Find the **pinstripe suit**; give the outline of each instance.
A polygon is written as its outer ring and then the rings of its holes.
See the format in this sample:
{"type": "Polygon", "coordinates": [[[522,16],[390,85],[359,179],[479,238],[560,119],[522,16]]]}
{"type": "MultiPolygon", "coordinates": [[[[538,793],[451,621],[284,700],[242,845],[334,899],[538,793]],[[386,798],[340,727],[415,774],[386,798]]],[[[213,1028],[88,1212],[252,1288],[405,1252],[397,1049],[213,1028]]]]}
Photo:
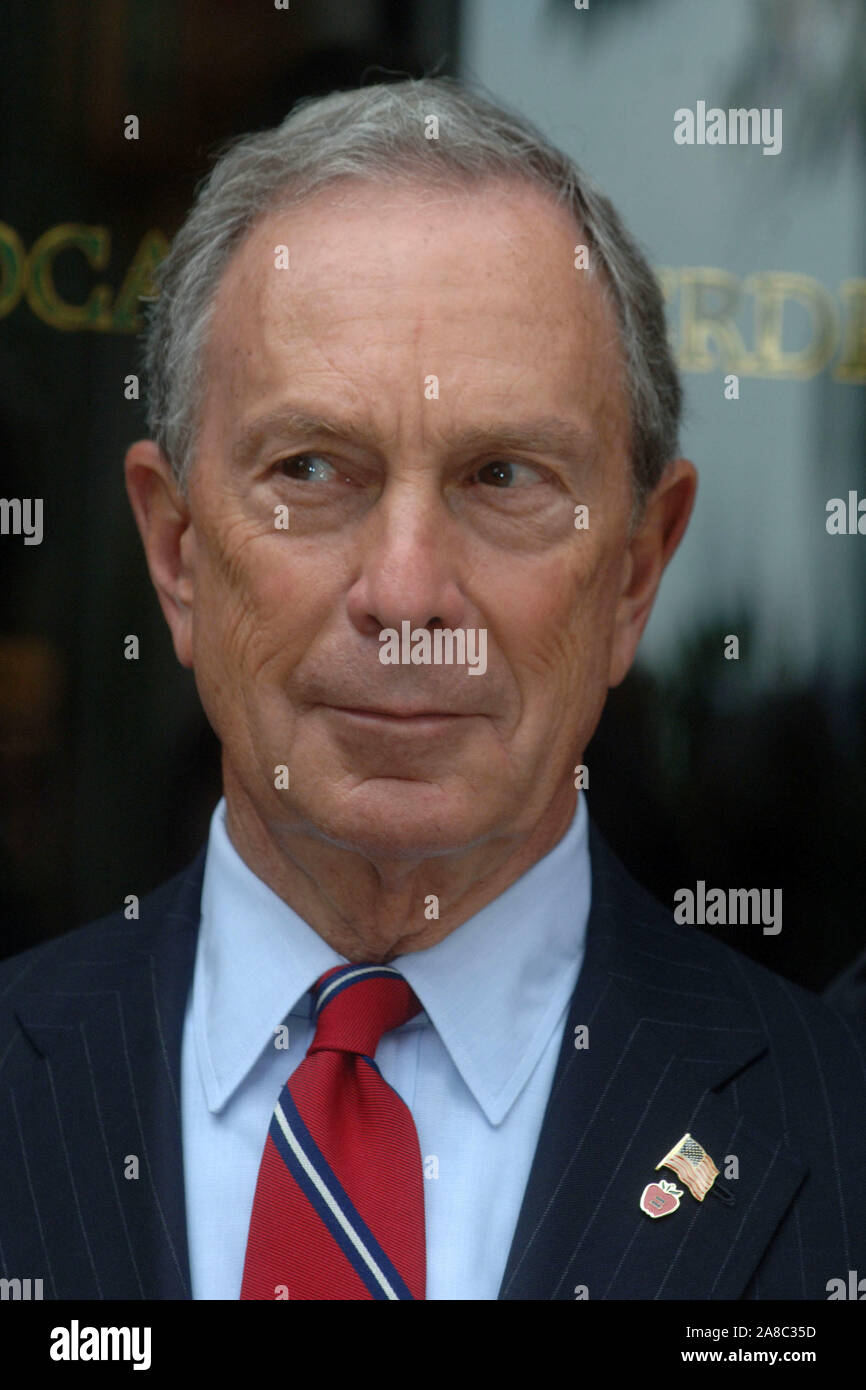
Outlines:
{"type": "MultiPolygon", "coordinates": [[[[580,1288],[592,1299],[825,1299],[828,1280],[866,1271],[866,1064],[862,1042],[845,1019],[816,998],[693,928],[675,925],[671,914],[634,882],[591,824],[592,898],[586,952],[499,1298],[572,1300],[580,1288]],[[658,1161],[687,1130],[704,1146],[722,1171],[727,1202],[713,1191],[700,1204],[686,1191],[676,1213],[651,1221],[637,1205],[658,1161]],[[589,1048],[574,1049],[575,1027],[588,1025],[589,1048]],[[739,1177],[724,1178],[727,1155],[737,1156],[739,1177]]],[[[188,869],[142,902],[140,921],[126,922],[119,913],[0,964],[0,1265],[4,1278],[43,1278],[46,1298],[189,1298],[179,1099],[181,1033],[194,960],[204,853],[188,869]],[[140,1161],[137,1180],[123,1176],[132,1154],[140,1161]]]]}

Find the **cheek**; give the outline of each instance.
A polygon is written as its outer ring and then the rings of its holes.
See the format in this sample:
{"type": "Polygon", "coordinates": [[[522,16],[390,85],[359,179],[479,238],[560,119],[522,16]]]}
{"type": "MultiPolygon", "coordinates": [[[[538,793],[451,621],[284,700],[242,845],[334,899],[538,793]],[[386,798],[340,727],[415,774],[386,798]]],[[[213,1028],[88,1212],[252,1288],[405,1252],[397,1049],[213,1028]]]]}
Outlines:
{"type": "Polygon", "coordinates": [[[573,727],[581,729],[581,742],[590,737],[607,696],[613,624],[616,610],[620,557],[615,539],[591,547],[585,535],[576,541],[581,551],[566,548],[537,565],[511,577],[509,587],[514,599],[511,614],[504,613],[502,633],[507,634],[506,659],[521,689],[521,704],[525,714],[531,713],[526,730],[543,726],[551,739],[573,727]]]}
{"type": "Polygon", "coordinates": [[[290,541],[267,539],[256,550],[253,563],[244,577],[245,600],[263,642],[275,655],[283,648],[289,664],[294,664],[336,619],[341,610],[343,568],[338,555],[332,551],[324,556],[320,542],[308,547],[298,539],[290,541]]]}
{"type": "Polygon", "coordinates": [[[599,581],[599,567],[587,556],[577,564],[573,553],[560,554],[559,558],[550,557],[542,566],[536,563],[522,574],[512,575],[508,587],[511,604],[500,612],[507,643],[506,654],[514,669],[545,680],[546,693],[556,697],[571,686],[593,665],[592,650],[598,644],[606,619],[601,610],[603,598],[599,581]]]}
{"type": "Polygon", "coordinates": [[[211,547],[206,567],[197,579],[196,616],[196,648],[201,659],[211,669],[218,664],[227,683],[249,683],[273,673],[282,682],[323,626],[334,606],[332,594],[323,590],[327,577],[320,563],[308,563],[294,546],[289,554],[285,540],[253,533],[239,539],[233,549],[211,547]]]}

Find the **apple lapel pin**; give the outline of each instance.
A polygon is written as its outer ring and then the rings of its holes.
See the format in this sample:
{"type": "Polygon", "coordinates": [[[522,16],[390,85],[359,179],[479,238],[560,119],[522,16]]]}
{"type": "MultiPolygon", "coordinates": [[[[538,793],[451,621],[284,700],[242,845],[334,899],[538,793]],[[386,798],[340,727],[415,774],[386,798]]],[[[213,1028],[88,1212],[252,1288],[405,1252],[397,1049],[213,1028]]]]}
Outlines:
{"type": "Polygon", "coordinates": [[[652,1182],[645,1187],[640,1200],[640,1208],[649,1216],[655,1219],[669,1214],[678,1208],[683,1192],[672,1183],[663,1179],[658,1182],[652,1182]]]}

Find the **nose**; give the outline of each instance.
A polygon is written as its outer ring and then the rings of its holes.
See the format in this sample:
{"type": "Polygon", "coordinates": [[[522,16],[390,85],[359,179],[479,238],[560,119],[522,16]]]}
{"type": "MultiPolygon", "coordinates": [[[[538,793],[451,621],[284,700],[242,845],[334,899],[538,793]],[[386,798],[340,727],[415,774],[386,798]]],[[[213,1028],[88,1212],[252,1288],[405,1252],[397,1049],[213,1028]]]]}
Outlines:
{"type": "Polygon", "coordinates": [[[460,582],[464,557],[460,529],[435,490],[413,481],[386,491],[365,519],[359,534],[358,572],[347,599],[350,620],[361,634],[377,641],[383,628],[399,628],[406,619],[414,628],[467,627],[467,605],[460,582]]]}

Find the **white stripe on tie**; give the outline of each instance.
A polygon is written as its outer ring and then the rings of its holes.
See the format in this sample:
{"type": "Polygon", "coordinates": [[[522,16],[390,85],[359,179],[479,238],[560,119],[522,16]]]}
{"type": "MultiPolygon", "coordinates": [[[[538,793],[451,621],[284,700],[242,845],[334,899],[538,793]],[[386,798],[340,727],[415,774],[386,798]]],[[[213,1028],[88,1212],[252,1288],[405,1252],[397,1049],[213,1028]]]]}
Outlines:
{"type": "MultiPolygon", "coordinates": [[[[347,975],[337,977],[328,983],[318,998],[316,1006],[316,1014],[320,1011],[332,991],[348,981],[353,981],[373,971],[379,971],[389,968],[382,966],[363,966],[347,975]]],[[[402,978],[398,971],[394,970],[390,972],[397,978],[402,978]]]]}
{"type": "Polygon", "coordinates": [[[398,1295],[359,1235],[350,1223],[328,1189],[322,1181],[298,1143],[293,1133],[278,1100],[274,1113],[287,1142],[307,1175],[313,1183],[319,1193],[390,1300],[400,1301],[398,1295]]]}

